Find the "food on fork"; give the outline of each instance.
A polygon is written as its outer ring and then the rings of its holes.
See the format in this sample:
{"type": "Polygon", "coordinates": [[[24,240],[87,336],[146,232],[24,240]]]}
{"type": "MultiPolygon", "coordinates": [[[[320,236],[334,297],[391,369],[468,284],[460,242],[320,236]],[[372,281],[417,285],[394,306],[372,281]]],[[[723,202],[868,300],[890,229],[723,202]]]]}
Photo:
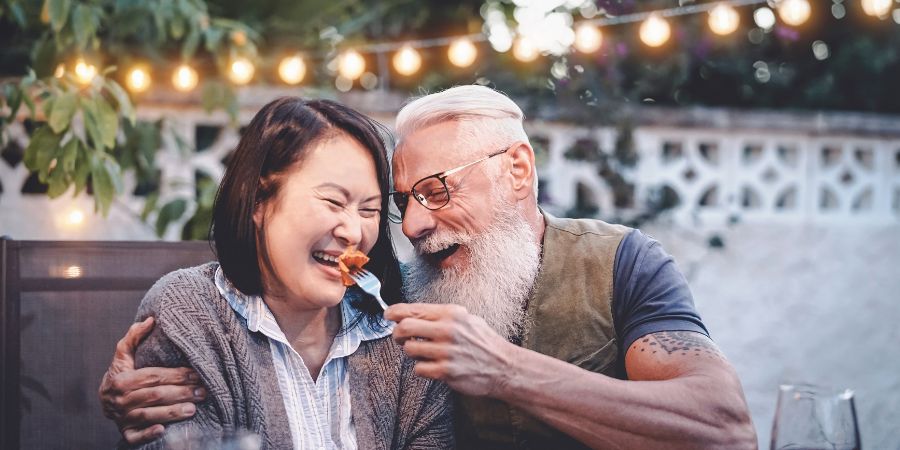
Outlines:
{"type": "Polygon", "coordinates": [[[338,265],[344,286],[351,286],[356,283],[350,276],[350,274],[362,269],[363,267],[369,260],[367,256],[352,246],[348,246],[338,259],[338,265]]]}

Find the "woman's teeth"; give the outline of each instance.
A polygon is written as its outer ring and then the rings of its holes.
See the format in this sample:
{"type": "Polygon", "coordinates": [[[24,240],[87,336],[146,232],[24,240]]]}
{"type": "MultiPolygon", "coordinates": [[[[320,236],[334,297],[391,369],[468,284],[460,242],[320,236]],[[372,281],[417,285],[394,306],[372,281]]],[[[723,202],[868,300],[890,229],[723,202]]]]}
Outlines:
{"type": "Polygon", "coordinates": [[[313,253],[313,257],[317,260],[324,263],[331,265],[336,265],[338,261],[338,257],[319,251],[313,253]]]}

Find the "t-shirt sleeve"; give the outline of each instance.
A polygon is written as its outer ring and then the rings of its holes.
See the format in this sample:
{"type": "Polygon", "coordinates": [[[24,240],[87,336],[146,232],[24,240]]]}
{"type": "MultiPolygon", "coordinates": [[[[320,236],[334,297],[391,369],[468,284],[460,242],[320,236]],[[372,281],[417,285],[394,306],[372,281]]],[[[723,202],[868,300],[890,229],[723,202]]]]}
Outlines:
{"type": "Polygon", "coordinates": [[[623,239],[617,251],[614,272],[614,287],[612,311],[617,335],[620,339],[622,353],[637,339],[647,334],[664,331],[694,331],[710,336],[695,308],[691,292],[684,276],[678,269],[673,258],[665,252],[660,243],[635,229],[623,239]]]}

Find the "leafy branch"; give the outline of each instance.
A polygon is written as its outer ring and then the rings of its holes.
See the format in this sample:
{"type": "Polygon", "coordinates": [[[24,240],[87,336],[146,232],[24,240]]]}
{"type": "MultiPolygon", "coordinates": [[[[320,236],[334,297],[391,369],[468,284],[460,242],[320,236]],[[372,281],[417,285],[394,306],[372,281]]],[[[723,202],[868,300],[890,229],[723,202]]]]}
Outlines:
{"type": "MultiPolygon", "coordinates": [[[[9,125],[24,115],[37,124],[24,155],[24,163],[29,170],[37,173],[40,181],[48,185],[48,195],[55,199],[72,188],[75,197],[88,189],[93,194],[96,210],[106,216],[115,197],[123,192],[123,171],[135,170],[141,183],[156,175],[155,156],[161,145],[159,124],[143,124],[136,121],[134,100],[120,83],[124,76],[112,64],[99,70],[85,63],[72,74],[72,55],[102,67],[103,60],[130,63],[138,53],[143,60],[168,61],[167,54],[176,51],[184,62],[193,59],[223,68],[236,56],[256,58],[258,33],[239,21],[210,16],[204,0],[46,0],[41,3],[12,0],[3,0],[0,4],[0,20],[14,24],[24,35],[34,35],[27,72],[21,79],[0,81],[0,144],[5,145],[9,137],[9,125]]],[[[202,98],[208,109],[223,108],[236,120],[237,98],[227,83],[211,82],[204,87],[202,98]]],[[[150,182],[151,187],[142,217],[146,220],[157,208],[158,186],[150,182]]],[[[178,206],[162,205],[156,231],[161,235],[178,206]]]]}

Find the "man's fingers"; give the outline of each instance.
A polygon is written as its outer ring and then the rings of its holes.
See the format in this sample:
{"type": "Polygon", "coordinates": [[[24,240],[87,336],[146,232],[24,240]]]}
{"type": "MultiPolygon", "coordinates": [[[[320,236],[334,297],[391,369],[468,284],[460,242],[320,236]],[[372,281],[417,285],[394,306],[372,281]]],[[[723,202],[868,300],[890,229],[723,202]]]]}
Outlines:
{"type": "Polygon", "coordinates": [[[409,318],[416,318],[434,321],[444,318],[454,317],[461,314],[466,314],[466,310],[462,306],[445,304],[407,303],[399,303],[389,307],[384,313],[384,317],[389,320],[396,322],[409,318]]]}
{"type": "Polygon", "coordinates": [[[151,316],[140,322],[135,323],[130,326],[124,337],[117,342],[115,353],[112,365],[121,370],[128,370],[133,368],[133,357],[137,346],[152,330],[155,319],[151,316]]]}
{"type": "Polygon", "coordinates": [[[130,445],[135,445],[147,443],[162,436],[165,430],[164,426],[159,424],[141,429],[127,429],[123,430],[123,436],[130,445]]]}
{"type": "Polygon", "coordinates": [[[125,429],[136,429],[157,424],[163,424],[187,419],[193,416],[196,412],[196,406],[192,403],[181,403],[168,406],[158,406],[136,409],[129,412],[122,419],[120,425],[125,429]]]}
{"type": "Polygon", "coordinates": [[[144,408],[152,406],[161,406],[172,405],[185,402],[195,402],[202,401],[206,396],[206,389],[198,385],[165,385],[147,388],[138,389],[116,399],[118,409],[126,411],[137,408],[144,408]]]}
{"type": "Polygon", "coordinates": [[[114,376],[111,382],[114,391],[123,394],[127,394],[133,391],[146,388],[167,385],[179,385],[183,386],[192,385],[196,385],[200,383],[199,375],[193,369],[185,367],[179,368],[168,368],[149,367],[140,369],[124,372],[114,376]]]}
{"type": "Polygon", "coordinates": [[[441,362],[425,361],[418,361],[415,363],[414,372],[418,375],[427,378],[439,380],[445,380],[448,374],[445,364],[441,362]]]}
{"type": "Polygon", "coordinates": [[[442,344],[429,341],[410,339],[403,344],[403,348],[405,352],[409,357],[418,361],[428,361],[447,360],[450,354],[449,348],[446,344],[442,344]]]}
{"type": "Polygon", "coordinates": [[[448,330],[445,324],[430,321],[417,318],[407,318],[397,323],[393,331],[393,338],[400,343],[406,342],[408,339],[418,337],[435,340],[443,340],[447,334],[448,330]]]}

